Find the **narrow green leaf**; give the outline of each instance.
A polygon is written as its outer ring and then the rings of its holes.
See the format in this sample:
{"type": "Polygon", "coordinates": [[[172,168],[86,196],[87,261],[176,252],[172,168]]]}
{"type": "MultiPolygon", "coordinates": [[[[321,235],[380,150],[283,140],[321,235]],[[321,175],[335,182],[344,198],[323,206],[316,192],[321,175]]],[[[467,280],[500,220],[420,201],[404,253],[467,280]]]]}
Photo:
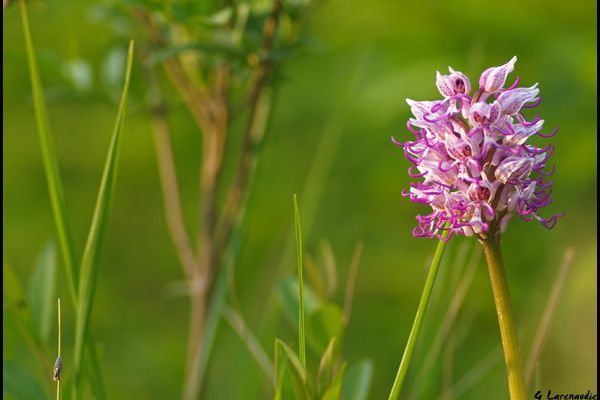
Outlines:
{"type": "Polygon", "coordinates": [[[285,362],[280,362],[278,366],[276,390],[274,396],[274,400],[282,400],[295,398],[295,395],[291,380],[287,371],[288,367],[287,362],[283,361],[285,362]]]}
{"type": "Polygon", "coordinates": [[[275,393],[274,400],[279,400],[283,399],[283,381],[285,369],[284,365],[286,364],[281,361],[281,357],[279,354],[280,350],[279,349],[278,341],[276,338],[275,342],[274,357],[274,369],[277,382],[276,383],[276,389],[275,393]]]}
{"type": "Polygon", "coordinates": [[[96,400],[102,400],[106,399],[106,395],[104,387],[103,377],[102,377],[100,365],[98,345],[93,341],[93,337],[90,336],[90,339],[87,343],[87,347],[85,369],[86,379],[89,381],[91,390],[96,400]]]}
{"type": "Polygon", "coordinates": [[[337,305],[329,303],[315,310],[308,315],[307,322],[308,329],[307,336],[309,343],[318,353],[322,353],[326,348],[329,342],[333,337],[337,337],[339,343],[343,333],[345,325],[342,310],[337,305]]]}
{"type": "Polygon", "coordinates": [[[336,340],[334,336],[330,341],[320,360],[319,367],[317,375],[317,389],[319,393],[323,392],[326,387],[328,387],[331,381],[332,372],[334,359],[335,359],[334,351],[336,340]]]}
{"type": "Polygon", "coordinates": [[[225,306],[222,312],[225,319],[235,331],[243,342],[261,370],[271,384],[276,386],[276,378],[271,361],[259,342],[240,314],[233,308],[225,306]]]}
{"type": "Polygon", "coordinates": [[[306,348],[305,325],[304,293],[303,284],[303,278],[302,274],[303,270],[302,251],[302,238],[301,225],[297,199],[297,197],[294,193],[293,200],[294,204],[295,224],[297,255],[298,274],[299,292],[299,351],[300,359],[305,369],[306,367],[306,348]]]}
{"type": "Polygon", "coordinates": [[[347,363],[343,363],[338,373],[332,382],[331,386],[327,390],[321,400],[340,400],[341,398],[342,390],[347,363]]]}
{"type": "MultiPolygon", "coordinates": [[[[282,350],[281,354],[278,350],[278,358],[284,356],[288,363],[289,368],[288,370],[290,374],[297,400],[304,399],[308,400],[312,398],[311,394],[311,389],[309,385],[307,371],[301,360],[291,348],[281,340],[276,339],[276,348],[278,347],[282,350]]],[[[277,360],[279,364],[281,361],[277,360]]]]}
{"type": "Polygon", "coordinates": [[[373,363],[369,360],[363,360],[360,362],[353,365],[349,368],[344,381],[343,394],[343,400],[367,400],[373,376],[373,363]]]}
{"type": "Polygon", "coordinates": [[[307,372],[305,367],[301,363],[301,361],[298,356],[291,347],[290,347],[284,342],[279,339],[275,339],[276,345],[283,350],[283,354],[290,363],[293,368],[297,373],[303,383],[306,384],[307,382],[307,372]]]}
{"type": "Polygon", "coordinates": [[[127,67],[121,100],[110,146],[106,161],[93,216],[85,247],[80,269],[81,273],[79,284],[79,297],[75,336],[74,365],[74,381],[75,387],[74,396],[76,399],[82,366],[84,345],[88,339],[88,330],[91,311],[98,272],[100,250],[108,222],[109,214],[116,181],[119,154],[123,127],[126,109],[127,97],[133,60],[133,40],[129,45],[127,67]]]}
{"type": "MultiPolygon", "coordinates": [[[[75,267],[77,263],[70,227],[68,223],[63,191],[60,175],[50,131],[45,102],[29,25],[25,3],[21,0],[20,5],[23,29],[29,66],[36,122],[40,143],[44,167],[58,239],[65,267],[68,285],[74,309],[78,311],[78,300],[77,285],[79,281],[78,271],[75,267]]],[[[98,379],[101,375],[98,365],[93,365],[94,373],[94,379],[98,379]]],[[[95,348],[90,344],[88,351],[94,354],[95,348]]]]}
{"type": "Polygon", "coordinates": [[[30,279],[28,294],[29,302],[31,306],[33,317],[41,339],[46,346],[49,342],[51,329],[53,321],[55,292],[56,268],[56,250],[54,244],[49,241],[45,245],[37,261],[36,266],[30,279]]]}
{"type": "Polygon", "coordinates": [[[15,363],[8,361],[3,361],[3,393],[11,395],[16,399],[21,400],[41,400],[48,399],[47,395],[39,384],[32,375],[15,363]]]}
{"type": "Polygon", "coordinates": [[[24,0],[20,0],[21,15],[29,67],[36,122],[40,143],[46,177],[59,243],[62,250],[69,288],[73,303],[77,303],[77,290],[78,274],[75,268],[76,260],[71,233],[68,222],[62,184],[57,161],[51,136],[46,107],[34,49],[24,0]]]}

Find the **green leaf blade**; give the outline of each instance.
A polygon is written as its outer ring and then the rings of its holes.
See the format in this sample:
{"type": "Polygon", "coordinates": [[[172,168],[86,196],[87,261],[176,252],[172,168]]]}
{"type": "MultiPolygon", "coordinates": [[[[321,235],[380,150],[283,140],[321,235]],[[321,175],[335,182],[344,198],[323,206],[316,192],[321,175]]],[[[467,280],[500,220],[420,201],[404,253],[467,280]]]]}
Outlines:
{"type": "Polygon", "coordinates": [[[286,398],[281,395],[284,384],[285,372],[289,372],[289,376],[291,380],[296,399],[301,400],[310,400],[314,397],[310,395],[312,391],[308,379],[308,373],[300,358],[296,354],[286,343],[276,338],[275,344],[276,348],[276,368],[278,379],[278,389],[275,397],[286,398]],[[284,365],[289,368],[284,368],[284,365]]]}
{"type": "Polygon", "coordinates": [[[343,391],[343,398],[346,400],[367,400],[372,381],[373,373],[373,363],[369,360],[362,360],[362,361],[350,367],[345,377],[343,391]]]}
{"type": "Polygon", "coordinates": [[[342,390],[344,379],[346,368],[348,364],[344,363],[334,379],[333,380],[331,386],[327,390],[323,396],[321,400],[340,400],[341,398],[342,390]]]}
{"type": "Polygon", "coordinates": [[[53,321],[55,299],[54,299],[56,276],[56,250],[54,244],[50,241],[45,244],[36,264],[34,271],[29,283],[28,298],[31,305],[32,313],[41,339],[44,344],[48,345],[53,321]]]}
{"type": "Polygon", "coordinates": [[[302,247],[302,235],[300,217],[298,206],[297,196],[294,193],[293,200],[294,204],[295,222],[296,241],[297,249],[298,278],[299,288],[299,351],[300,359],[305,369],[306,367],[306,348],[305,325],[304,295],[303,280],[302,271],[303,273],[302,247]]]}
{"type": "Polygon", "coordinates": [[[77,292],[78,272],[75,267],[76,260],[72,237],[68,222],[62,184],[55,152],[51,136],[45,101],[34,48],[25,4],[25,0],[20,0],[21,15],[31,82],[36,124],[40,143],[44,167],[59,243],[62,250],[69,288],[73,303],[77,303],[77,292]]]}
{"type": "Polygon", "coordinates": [[[133,60],[133,41],[129,45],[127,66],[124,85],[114,130],[105,164],[94,212],[84,251],[80,270],[79,295],[75,339],[74,363],[75,373],[75,393],[77,393],[82,364],[84,344],[88,339],[88,330],[91,311],[98,272],[100,250],[108,222],[118,169],[118,161],[129,86],[133,60]]]}

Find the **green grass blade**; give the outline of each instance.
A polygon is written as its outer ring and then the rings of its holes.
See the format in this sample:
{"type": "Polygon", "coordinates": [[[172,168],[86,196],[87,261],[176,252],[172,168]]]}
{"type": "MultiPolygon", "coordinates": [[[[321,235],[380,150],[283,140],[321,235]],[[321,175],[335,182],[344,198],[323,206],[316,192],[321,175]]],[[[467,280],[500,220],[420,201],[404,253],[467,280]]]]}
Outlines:
{"type": "Polygon", "coordinates": [[[118,113],[109,150],[106,161],[94,212],[80,268],[79,297],[75,336],[74,365],[74,397],[76,398],[79,387],[83,356],[84,345],[88,339],[88,329],[96,281],[98,274],[98,264],[101,246],[106,229],[116,180],[119,154],[131,72],[133,60],[133,42],[129,43],[128,58],[124,84],[118,113]]]}
{"type": "Polygon", "coordinates": [[[367,400],[373,376],[373,362],[369,360],[362,360],[348,369],[345,379],[343,390],[343,400],[367,400]]]}
{"type": "Polygon", "coordinates": [[[317,391],[320,395],[329,385],[331,381],[335,359],[336,338],[334,336],[329,342],[325,350],[322,355],[319,363],[319,367],[317,373],[317,391]]]}
{"type": "Polygon", "coordinates": [[[240,314],[233,308],[225,306],[222,312],[224,317],[246,346],[249,352],[258,365],[270,384],[276,389],[276,382],[275,373],[273,369],[273,364],[257,339],[240,314]]]}
{"type": "MultiPolygon", "coordinates": [[[[565,250],[561,264],[553,283],[552,288],[548,297],[530,349],[527,361],[525,372],[526,385],[531,388],[531,384],[533,380],[535,370],[539,370],[539,359],[544,347],[550,328],[567,275],[572,265],[572,262],[575,255],[575,247],[570,247],[565,250]]],[[[539,388],[541,386],[534,386],[539,388]]]]}
{"type": "Polygon", "coordinates": [[[339,371],[333,381],[331,385],[327,390],[323,396],[321,400],[337,400],[341,399],[342,392],[344,379],[346,371],[347,365],[346,363],[343,363],[339,371]]]}
{"type": "Polygon", "coordinates": [[[94,395],[96,400],[105,400],[106,396],[103,379],[101,372],[100,363],[98,357],[98,348],[91,335],[90,339],[87,343],[87,361],[85,364],[86,369],[85,370],[86,378],[89,381],[91,390],[94,395]]]}
{"type": "MultiPolygon", "coordinates": [[[[423,322],[423,318],[428,305],[434,283],[442,257],[445,248],[446,242],[441,240],[438,244],[426,281],[421,297],[417,311],[398,371],[390,394],[388,400],[394,400],[398,399],[412,356],[420,331],[423,322]]],[[[442,234],[443,238],[446,238],[449,231],[445,229],[442,234]]]]}
{"type": "Polygon", "coordinates": [[[37,262],[29,283],[28,296],[35,322],[41,339],[44,344],[48,346],[49,342],[54,308],[54,297],[56,277],[56,251],[53,242],[47,242],[42,251],[37,262]]]}
{"type": "Polygon", "coordinates": [[[284,342],[278,339],[275,340],[276,347],[278,347],[282,350],[278,352],[278,357],[285,357],[288,363],[290,375],[293,385],[296,399],[308,400],[315,397],[310,395],[312,391],[311,389],[308,372],[302,362],[291,348],[284,342]]]}
{"type": "Polygon", "coordinates": [[[78,273],[75,267],[76,261],[71,232],[68,224],[63,190],[57,161],[51,136],[44,97],[31,35],[26,8],[24,0],[20,0],[21,15],[29,67],[36,123],[38,132],[48,188],[59,242],[63,255],[69,289],[73,303],[77,303],[77,291],[78,273]]]}
{"type": "Polygon", "coordinates": [[[306,348],[304,304],[304,295],[302,269],[303,264],[302,255],[302,238],[301,225],[298,206],[297,196],[294,193],[293,200],[294,204],[295,222],[296,241],[297,253],[298,274],[299,292],[299,354],[303,367],[306,368],[306,348]]]}
{"type": "MultiPolygon", "coordinates": [[[[25,2],[20,0],[21,14],[32,87],[32,93],[36,123],[39,137],[44,167],[58,239],[65,266],[69,290],[74,309],[78,311],[77,283],[79,282],[78,271],[75,267],[78,263],[74,248],[71,231],[68,222],[61,179],[50,131],[45,102],[29,25],[25,2]]],[[[92,365],[94,379],[101,379],[101,372],[97,363],[92,365]]],[[[90,344],[88,348],[92,358],[96,358],[94,345],[90,344]]]]}

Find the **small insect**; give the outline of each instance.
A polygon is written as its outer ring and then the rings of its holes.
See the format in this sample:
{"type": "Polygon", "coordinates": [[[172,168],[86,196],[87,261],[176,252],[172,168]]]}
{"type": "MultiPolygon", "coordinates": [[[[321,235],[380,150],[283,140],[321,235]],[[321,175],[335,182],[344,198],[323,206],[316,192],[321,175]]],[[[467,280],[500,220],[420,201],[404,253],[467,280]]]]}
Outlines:
{"type": "Polygon", "coordinates": [[[63,365],[63,363],[61,357],[58,357],[55,362],[53,370],[53,380],[55,381],[59,381],[60,379],[60,375],[63,365]]]}

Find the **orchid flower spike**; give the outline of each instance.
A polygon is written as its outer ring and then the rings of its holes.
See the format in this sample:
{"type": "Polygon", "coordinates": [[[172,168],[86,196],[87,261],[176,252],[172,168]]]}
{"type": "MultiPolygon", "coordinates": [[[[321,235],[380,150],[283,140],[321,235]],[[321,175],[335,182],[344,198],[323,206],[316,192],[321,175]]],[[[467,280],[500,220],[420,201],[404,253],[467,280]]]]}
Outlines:
{"type": "Polygon", "coordinates": [[[472,236],[482,238],[505,231],[512,216],[518,215],[525,221],[536,219],[550,230],[562,213],[545,218],[537,213],[552,202],[551,194],[552,182],[547,179],[554,170],[545,171],[548,160],[554,149],[550,144],[541,148],[526,143],[531,136],[550,137],[540,133],[544,121],[537,116],[528,121],[523,113],[524,109],[536,107],[540,101],[538,84],[528,87],[504,87],[508,74],[513,71],[517,58],[513,57],[507,64],[485,70],[479,80],[480,87],[472,97],[470,80],[466,75],[449,67],[449,75],[436,74],[436,86],[444,99],[432,101],[407,101],[415,118],[409,119],[408,127],[416,136],[416,140],[400,143],[408,160],[412,163],[409,175],[422,181],[411,183],[410,190],[402,192],[414,202],[430,206],[432,210],[430,214],[417,216],[418,225],[413,232],[414,236],[440,237],[443,230],[449,230],[448,240],[453,234],[472,236]]]}

